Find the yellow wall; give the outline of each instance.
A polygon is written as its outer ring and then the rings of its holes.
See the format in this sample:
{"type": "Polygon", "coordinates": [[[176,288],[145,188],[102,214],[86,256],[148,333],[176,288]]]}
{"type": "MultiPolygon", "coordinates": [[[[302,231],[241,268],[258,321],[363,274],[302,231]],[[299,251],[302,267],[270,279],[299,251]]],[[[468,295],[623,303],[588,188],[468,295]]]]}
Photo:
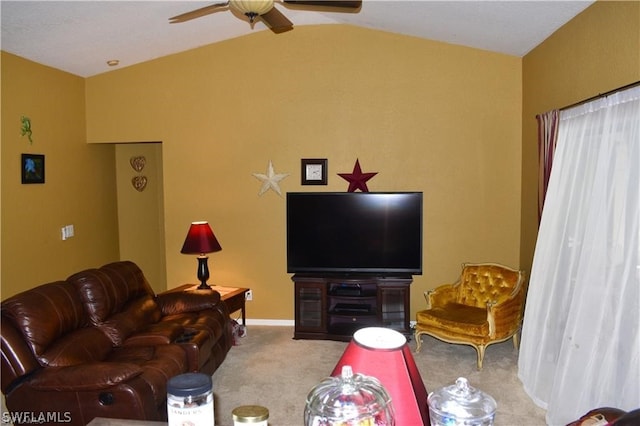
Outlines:
{"type": "Polygon", "coordinates": [[[276,172],[292,174],[281,183],[282,191],[346,191],[348,184],[335,173],[351,171],[358,157],[364,171],[380,172],[368,183],[371,191],[415,190],[424,192],[424,275],[416,277],[412,289],[412,312],[424,306],[422,291],[457,277],[461,261],[495,261],[517,266],[519,261],[521,146],[521,60],[515,57],[349,26],[300,26],[279,36],[266,31],[185,52],[87,79],[87,131],[89,143],[162,140],[163,158],[167,275],[169,288],[195,280],[196,258],[178,253],[191,221],[208,219],[224,250],[209,256],[213,284],[251,287],[255,295],[247,310],[250,318],[293,319],[293,291],[285,260],[285,199],[270,191],[259,198],[260,183],[251,173],[265,172],[269,160],[273,161],[276,172]],[[329,185],[323,188],[300,186],[300,159],[309,157],[329,158],[329,185]]]}
{"type": "Polygon", "coordinates": [[[82,78],[31,62],[2,51],[1,75],[2,81],[1,182],[2,186],[1,241],[2,250],[1,289],[2,299],[45,282],[63,279],[76,271],[118,259],[117,222],[113,146],[86,144],[85,125],[85,82],[82,78]],[[20,181],[20,153],[45,154],[45,183],[24,185],[20,181]],[[22,114],[32,119],[33,145],[20,132],[22,114]],[[76,237],[62,242],[60,227],[74,224],[76,237]]]}
{"type": "Polygon", "coordinates": [[[256,298],[249,306],[249,318],[292,319],[292,286],[285,270],[284,243],[284,199],[271,192],[258,198],[259,183],[250,173],[263,172],[271,158],[278,172],[292,173],[282,184],[283,191],[318,190],[346,191],[347,185],[336,173],[351,171],[357,157],[365,170],[380,172],[370,183],[371,190],[419,190],[425,192],[425,272],[412,286],[412,313],[423,306],[422,291],[456,276],[460,261],[498,261],[529,269],[536,236],[537,159],[535,114],[560,107],[640,79],[640,2],[597,2],[522,59],[375,31],[339,26],[301,27],[277,36],[265,31],[84,80],[2,52],[2,147],[0,154],[2,191],[1,298],[82,269],[118,259],[118,232],[113,145],[102,145],[95,142],[162,141],[168,288],[195,279],[195,258],[178,253],[191,220],[209,219],[224,250],[210,255],[210,267],[215,284],[252,286],[256,298]],[[299,158],[320,157],[329,158],[329,186],[317,188],[299,186],[299,158]],[[20,185],[19,156],[22,151],[47,155],[47,184],[20,185]],[[19,135],[19,115],[30,115],[34,124],[34,145],[19,135]],[[71,223],[76,226],[76,238],[61,242],[58,228],[71,223]]]}
{"type": "Polygon", "coordinates": [[[522,223],[521,266],[530,271],[537,233],[537,131],[536,114],[565,106],[640,80],[640,2],[614,2],[598,1],[559,30],[523,58],[523,128],[522,223]]]}
{"type": "Polygon", "coordinates": [[[119,240],[119,250],[121,259],[133,260],[144,272],[145,276],[156,293],[162,292],[167,289],[164,237],[164,210],[163,201],[162,148],[160,143],[130,143],[116,145],[116,156],[115,163],[117,178],[118,208],[119,240]],[[131,157],[144,157],[146,161],[143,169],[139,172],[135,171],[130,162],[131,157]],[[146,187],[141,191],[136,190],[132,184],[132,179],[137,176],[146,178],[147,182],[146,187]]]}

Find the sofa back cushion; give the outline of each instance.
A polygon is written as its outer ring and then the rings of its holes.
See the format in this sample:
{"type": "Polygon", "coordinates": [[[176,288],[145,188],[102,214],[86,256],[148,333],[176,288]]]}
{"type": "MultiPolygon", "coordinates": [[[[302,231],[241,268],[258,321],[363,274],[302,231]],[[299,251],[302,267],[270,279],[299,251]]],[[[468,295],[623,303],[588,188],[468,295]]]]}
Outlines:
{"type": "Polygon", "coordinates": [[[458,303],[479,308],[485,308],[488,302],[499,303],[509,298],[515,291],[521,280],[521,275],[519,271],[508,268],[495,264],[465,264],[461,276],[458,297],[458,303]]]}
{"type": "MultiPolygon", "coordinates": [[[[144,298],[153,300],[154,294],[142,272],[133,262],[123,261],[109,264],[97,269],[89,269],[76,273],[67,279],[76,286],[85,305],[89,319],[94,324],[100,324],[116,313],[122,312],[125,307],[137,299],[144,298]]],[[[158,306],[154,304],[144,306],[148,309],[156,310],[160,313],[158,306]]]]}
{"type": "Polygon", "coordinates": [[[150,295],[143,295],[133,300],[122,308],[121,312],[116,313],[98,325],[111,340],[115,346],[122,346],[123,342],[130,336],[136,332],[146,328],[148,325],[156,323],[161,319],[160,310],[155,301],[150,295]]]}
{"type": "Polygon", "coordinates": [[[121,261],[108,264],[96,269],[89,269],[76,273],[68,278],[77,288],[83,301],[90,322],[99,327],[108,335],[114,345],[120,346],[125,339],[136,331],[160,320],[161,311],[155,300],[154,293],[139,267],[135,263],[128,261],[121,261]]]}
{"type": "Polygon", "coordinates": [[[63,281],[58,281],[39,286],[16,295],[2,302],[2,320],[10,321],[15,328],[20,331],[28,345],[41,364],[46,365],[47,361],[43,356],[51,346],[62,338],[88,325],[81,298],[73,285],[63,281]]]}

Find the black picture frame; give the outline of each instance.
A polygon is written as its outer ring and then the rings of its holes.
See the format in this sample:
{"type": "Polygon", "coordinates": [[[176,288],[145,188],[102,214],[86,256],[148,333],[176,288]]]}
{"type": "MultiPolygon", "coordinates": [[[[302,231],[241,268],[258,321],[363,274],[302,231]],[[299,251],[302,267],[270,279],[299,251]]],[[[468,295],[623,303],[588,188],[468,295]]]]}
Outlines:
{"type": "Polygon", "coordinates": [[[327,185],[328,177],[328,159],[312,158],[307,158],[305,159],[301,159],[301,185],[327,185]]]}
{"type": "Polygon", "coordinates": [[[41,154],[21,154],[21,184],[41,184],[45,183],[45,156],[41,154]]]}

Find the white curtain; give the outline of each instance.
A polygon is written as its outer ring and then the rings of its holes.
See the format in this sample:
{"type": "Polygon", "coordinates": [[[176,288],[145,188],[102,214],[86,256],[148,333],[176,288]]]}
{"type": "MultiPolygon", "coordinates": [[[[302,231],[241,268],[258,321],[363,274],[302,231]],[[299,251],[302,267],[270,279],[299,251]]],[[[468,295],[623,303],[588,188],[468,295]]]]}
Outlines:
{"type": "Polygon", "coordinates": [[[636,87],[561,112],[557,146],[534,255],[522,333],[518,374],[526,391],[536,403],[547,410],[547,423],[554,426],[567,424],[594,408],[609,406],[628,410],[640,408],[640,88],[636,87]]]}

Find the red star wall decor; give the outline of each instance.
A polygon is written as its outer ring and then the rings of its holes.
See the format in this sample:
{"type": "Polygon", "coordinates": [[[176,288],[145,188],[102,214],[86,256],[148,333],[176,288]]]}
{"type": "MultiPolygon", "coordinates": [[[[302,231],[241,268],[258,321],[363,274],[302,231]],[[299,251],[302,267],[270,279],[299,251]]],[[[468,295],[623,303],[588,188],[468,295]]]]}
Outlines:
{"type": "Polygon", "coordinates": [[[363,192],[369,192],[366,182],[378,173],[374,172],[363,173],[360,166],[358,158],[357,159],[352,173],[338,173],[338,175],[349,182],[348,192],[355,192],[358,188],[363,192]]]}

